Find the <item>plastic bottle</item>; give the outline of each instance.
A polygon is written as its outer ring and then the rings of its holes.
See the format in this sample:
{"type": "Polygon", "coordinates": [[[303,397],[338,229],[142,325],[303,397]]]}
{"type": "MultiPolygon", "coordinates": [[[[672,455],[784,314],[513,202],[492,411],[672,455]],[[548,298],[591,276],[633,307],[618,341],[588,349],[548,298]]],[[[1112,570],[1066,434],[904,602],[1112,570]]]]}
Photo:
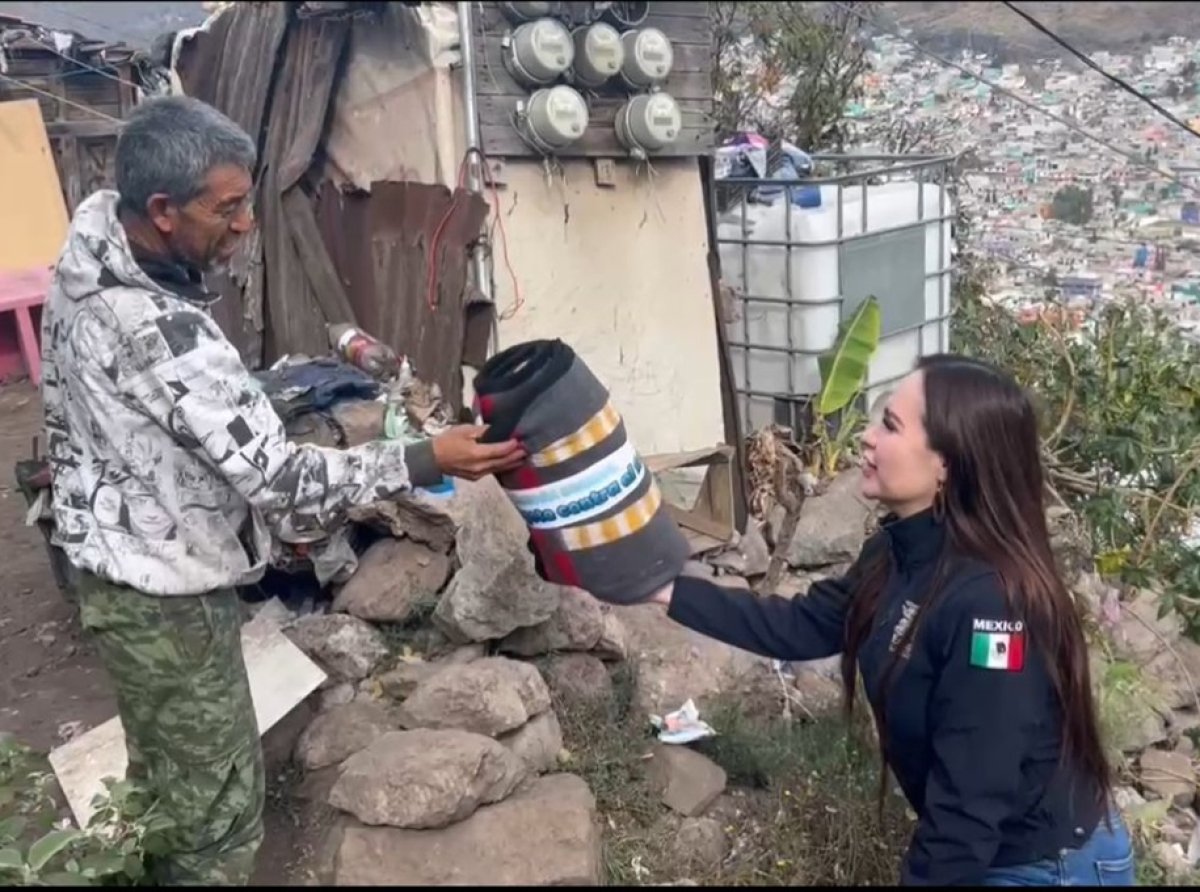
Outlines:
{"type": "Polygon", "coordinates": [[[331,345],[344,360],[366,372],[376,379],[386,380],[395,376],[400,371],[400,362],[396,354],[391,348],[354,326],[347,324],[338,324],[327,327],[331,345]]]}

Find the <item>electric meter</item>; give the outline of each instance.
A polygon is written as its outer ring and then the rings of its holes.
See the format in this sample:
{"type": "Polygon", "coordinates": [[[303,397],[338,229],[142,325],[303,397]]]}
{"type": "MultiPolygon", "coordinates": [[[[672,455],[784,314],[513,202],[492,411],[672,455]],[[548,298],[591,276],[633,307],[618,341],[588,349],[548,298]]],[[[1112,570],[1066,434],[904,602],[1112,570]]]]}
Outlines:
{"type": "Polygon", "coordinates": [[[629,86],[640,90],[660,83],[669,77],[673,62],[673,48],[667,37],[657,28],[646,28],[634,31],[627,31],[620,37],[625,50],[625,56],[622,67],[622,77],[629,86]]]}
{"type": "Polygon", "coordinates": [[[589,26],[577,28],[573,33],[574,45],[574,77],[580,83],[589,87],[599,87],[620,71],[625,57],[625,52],[619,32],[610,25],[599,22],[589,26]]]}
{"type": "Polygon", "coordinates": [[[649,12],[649,2],[613,2],[604,5],[602,14],[603,20],[623,31],[640,26],[647,19],[649,12]]]}
{"type": "Polygon", "coordinates": [[[525,115],[532,140],[542,149],[548,152],[564,148],[582,137],[588,125],[589,114],[588,107],[581,94],[570,86],[558,85],[553,87],[537,90],[529,99],[525,115]]]}
{"type": "Polygon", "coordinates": [[[518,26],[511,34],[506,45],[505,62],[514,78],[529,87],[549,84],[560,76],[572,65],[574,58],[574,46],[570,33],[563,24],[553,19],[544,18],[518,26]]]}
{"type": "Polygon", "coordinates": [[[668,93],[659,92],[632,97],[618,112],[615,119],[615,127],[618,139],[626,149],[635,154],[645,154],[663,149],[676,140],[682,128],[682,115],[677,102],[668,93]]]}
{"type": "Polygon", "coordinates": [[[501,2],[500,6],[503,13],[510,21],[525,22],[550,15],[555,4],[550,2],[501,2]]]}

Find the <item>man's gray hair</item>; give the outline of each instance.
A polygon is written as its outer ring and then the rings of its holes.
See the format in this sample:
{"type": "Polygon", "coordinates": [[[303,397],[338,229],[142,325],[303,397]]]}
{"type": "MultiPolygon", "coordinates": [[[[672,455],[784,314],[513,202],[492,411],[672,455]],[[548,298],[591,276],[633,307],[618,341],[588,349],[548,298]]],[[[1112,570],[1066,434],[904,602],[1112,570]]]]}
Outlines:
{"type": "Polygon", "coordinates": [[[155,194],[166,194],[177,205],[185,204],[203,191],[207,175],[217,166],[234,165],[253,173],[257,154],[254,141],[236,124],[216,109],[194,98],[183,96],[169,96],[151,99],[139,105],[128,118],[119,137],[115,155],[115,180],[122,207],[139,214],[145,214],[148,200],[155,194]]]}

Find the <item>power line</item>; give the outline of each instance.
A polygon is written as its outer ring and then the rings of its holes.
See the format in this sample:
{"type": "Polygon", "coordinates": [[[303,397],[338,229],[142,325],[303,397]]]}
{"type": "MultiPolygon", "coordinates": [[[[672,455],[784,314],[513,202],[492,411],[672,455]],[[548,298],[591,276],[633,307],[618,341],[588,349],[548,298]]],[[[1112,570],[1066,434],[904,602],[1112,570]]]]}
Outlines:
{"type": "Polygon", "coordinates": [[[1028,13],[1018,8],[1009,0],[1001,0],[1002,5],[1018,15],[1037,30],[1071,53],[1086,65],[1125,91],[1147,104],[1162,116],[1184,130],[1193,138],[1200,138],[1200,134],[1153,99],[1129,84],[1121,78],[1109,72],[1084,53],[1076,48],[1028,13]]]}
{"type": "Polygon", "coordinates": [[[1113,152],[1123,157],[1133,165],[1148,171],[1200,196],[1200,189],[1177,178],[1165,171],[1145,161],[1134,153],[1118,147],[1084,129],[1075,122],[1048,110],[1010,90],[985,78],[966,67],[943,57],[921,46],[910,38],[886,27],[854,8],[837,0],[828,0],[832,5],[859,19],[862,23],[910,46],[916,51],[942,65],[957,70],[978,82],[1059,123],[1113,152]]]}

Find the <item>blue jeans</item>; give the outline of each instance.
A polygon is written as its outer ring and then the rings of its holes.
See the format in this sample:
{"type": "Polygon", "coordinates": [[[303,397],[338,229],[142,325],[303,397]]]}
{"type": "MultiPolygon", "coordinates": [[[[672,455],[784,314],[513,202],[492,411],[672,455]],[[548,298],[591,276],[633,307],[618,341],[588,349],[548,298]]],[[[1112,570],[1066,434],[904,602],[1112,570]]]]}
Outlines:
{"type": "Polygon", "coordinates": [[[1093,832],[1089,840],[1078,849],[1065,849],[1056,857],[1028,864],[990,868],[981,885],[988,886],[1134,886],[1134,856],[1131,838],[1119,814],[1114,811],[1111,816],[1111,831],[1102,819],[1093,832]]]}

